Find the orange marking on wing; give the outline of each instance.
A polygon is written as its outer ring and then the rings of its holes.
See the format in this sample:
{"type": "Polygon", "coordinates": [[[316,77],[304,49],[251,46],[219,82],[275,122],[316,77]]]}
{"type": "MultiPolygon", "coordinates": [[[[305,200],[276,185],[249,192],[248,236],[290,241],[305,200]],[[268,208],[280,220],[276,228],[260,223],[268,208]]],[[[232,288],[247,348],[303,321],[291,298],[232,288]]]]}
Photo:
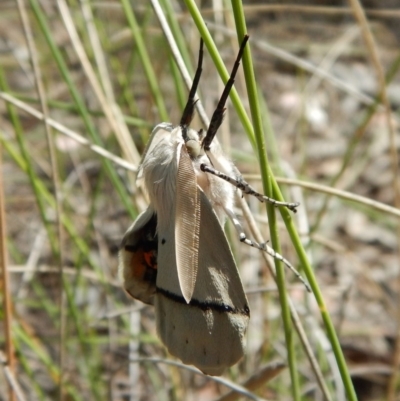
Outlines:
{"type": "Polygon", "coordinates": [[[157,270],[157,266],[156,259],[154,256],[154,251],[148,251],[146,252],[142,249],[140,249],[135,252],[130,252],[131,257],[130,260],[130,268],[132,276],[137,279],[142,281],[145,280],[146,273],[149,269],[153,269],[157,270]]]}
{"type": "Polygon", "coordinates": [[[147,266],[154,269],[157,269],[157,263],[155,263],[154,252],[155,251],[151,251],[147,252],[144,252],[144,259],[147,266]]]}

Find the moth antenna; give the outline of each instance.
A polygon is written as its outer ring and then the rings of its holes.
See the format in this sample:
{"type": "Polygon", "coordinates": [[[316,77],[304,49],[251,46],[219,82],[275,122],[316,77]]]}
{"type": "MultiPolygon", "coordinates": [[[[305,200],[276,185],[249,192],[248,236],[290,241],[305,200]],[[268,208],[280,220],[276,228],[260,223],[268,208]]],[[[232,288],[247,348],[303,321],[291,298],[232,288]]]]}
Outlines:
{"type": "Polygon", "coordinates": [[[194,116],[194,111],[196,102],[195,97],[198,86],[202,72],[203,54],[203,41],[201,37],[200,42],[199,55],[198,59],[198,63],[195,75],[189,94],[188,100],[183,112],[180,123],[182,130],[183,139],[186,141],[187,137],[186,129],[190,124],[194,116]]]}
{"type": "Polygon", "coordinates": [[[259,193],[249,184],[242,178],[237,178],[231,177],[221,172],[206,164],[202,163],[199,168],[204,172],[209,173],[218,177],[228,182],[246,194],[255,196],[261,203],[268,202],[278,207],[285,207],[292,211],[296,214],[297,208],[300,204],[297,202],[289,203],[291,202],[284,202],[278,201],[265,195],[259,193]]]}
{"type": "Polygon", "coordinates": [[[238,234],[240,241],[250,246],[258,249],[265,252],[274,258],[284,263],[304,285],[307,291],[311,293],[311,289],[309,285],[296,269],[293,266],[290,262],[272,248],[265,243],[260,244],[252,240],[247,238],[246,234],[245,234],[240,222],[233,211],[228,208],[223,208],[232,222],[238,234]]]}
{"type": "Polygon", "coordinates": [[[222,123],[225,111],[226,110],[225,105],[230,92],[235,80],[236,75],[241,61],[244,49],[249,38],[249,35],[246,34],[243,39],[240,48],[234,65],[229,79],[226,84],[217,106],[212,116],[210,124],[208,129],[207,134],[203,141],[202,145],[205,150],[210,150],[210,146],[218,130],[222,123]]]}
{"type": "Polygon", "coordinates": [[[199,128],[198,135],[201,141],[203,139],[204,135],[204,130],[201,128],[200,130],[199,128]]]}

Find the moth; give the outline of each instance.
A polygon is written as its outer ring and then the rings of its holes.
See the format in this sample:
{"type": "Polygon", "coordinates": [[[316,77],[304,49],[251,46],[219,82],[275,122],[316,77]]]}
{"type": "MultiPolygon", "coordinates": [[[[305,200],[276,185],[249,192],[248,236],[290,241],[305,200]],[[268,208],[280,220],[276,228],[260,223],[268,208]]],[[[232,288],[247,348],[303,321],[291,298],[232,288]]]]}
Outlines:
{"type": "Polygon", "coordinates": [[[257,244],[246,238],[233,211],[235,185],[245,193],[253,194],[261,200],[285,206],[295,211],[298,203],[281,203],[257,193],[238,175],[233,163],[224,156],[215,136],[223,120],[226,101],[233,84],[248,38],[246,34],[241,44],[232,72],[214,113],[207,131],[191,129],[190,124],[194,115],[196,90],[202,73],[203,45],[201,40],[198,65],[186,106],[179,124],[161,123],[154,128],[144,154],[138,173],[138,180],[148,194],[150,202],[148,209],[138,216],[123,238],[119,258],[124,287],[130,296],[155,307],[156,324],[158,335],[171,354],[181,359],[183,363],[194,365],[207,375],[220,375],[227,368],[238,362],[244,354],[246,331],[250,315],[250,309],[232,253],[224,233],[223,226],[227,216],[231,218],[240,234],[240,240],[264,250],[262,245],[257,244]]]}

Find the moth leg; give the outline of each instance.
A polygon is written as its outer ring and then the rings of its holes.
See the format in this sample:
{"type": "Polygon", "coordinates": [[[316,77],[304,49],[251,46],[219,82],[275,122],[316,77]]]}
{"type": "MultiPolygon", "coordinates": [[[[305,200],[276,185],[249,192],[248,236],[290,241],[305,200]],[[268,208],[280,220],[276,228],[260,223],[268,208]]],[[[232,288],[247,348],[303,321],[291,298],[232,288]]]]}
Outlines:
{"type": "Polygon", "coordinates": [[[296,269],[293,266],[290,262],[281,255],[275,251],[272,247],[268,246],[266,242],[260,244],[248,238],[247,237],[240,222],[234,212],[234,211],[228,208],[223,208],[232,222],[238,234],[240,241],[250,246],[258,249],[265,252],[274,258],[284,263],[305,286],[307,291],[311,293],[311,289],[309,285],[296,269]]]}
{"type": "Polygon", "coordinates": [[[279,206],[286,207],[295,213],[299,204],[298,202],[291,203],[278,201],[274,199],[259,193],[249,184],[242,178],[237,178],[231,177],[219,171],[214,169],[211,165],[201,164],[200,169],[205,172],[212,174],[228,182],[239,189],[246,194],[255,196],[260,202],[269,202],[275,206],[279,206]]]}

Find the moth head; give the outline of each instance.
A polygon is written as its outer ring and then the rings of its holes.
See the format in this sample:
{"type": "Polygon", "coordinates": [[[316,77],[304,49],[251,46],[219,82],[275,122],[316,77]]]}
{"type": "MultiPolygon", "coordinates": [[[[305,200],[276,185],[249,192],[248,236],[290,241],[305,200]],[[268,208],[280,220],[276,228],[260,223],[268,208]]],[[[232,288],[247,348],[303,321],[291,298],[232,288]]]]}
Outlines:
{"type": "Polygon", "coordinates": [[[202,130],[198,132],[193,129],[187,129],[186,134],[185,141],[185,145],[188,152],[191,158],[196,158],[201,155],[202,151],[201,143],[200,141],[199,134],[201,134],[202,130]]]}

